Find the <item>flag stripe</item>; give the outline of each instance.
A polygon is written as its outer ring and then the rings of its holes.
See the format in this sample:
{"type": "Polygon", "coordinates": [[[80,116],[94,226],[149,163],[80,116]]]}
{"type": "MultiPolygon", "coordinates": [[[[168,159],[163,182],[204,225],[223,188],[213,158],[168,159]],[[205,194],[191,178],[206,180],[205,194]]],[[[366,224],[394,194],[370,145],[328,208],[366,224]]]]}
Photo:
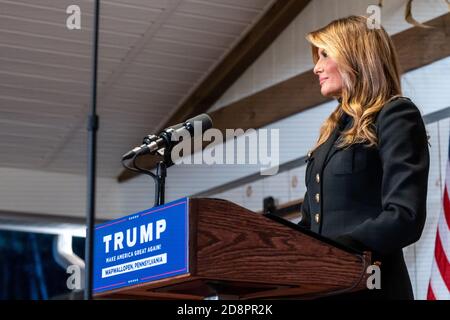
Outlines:
{"type": "Polygon", "coordinates": [[[445,254],[441,241],[440,236],[438,231],[436,238],[435,256],[435,260],[441,276],[444,283],[447,287],[447,288],[450,292],[450,264],[445,254]]]}
{"type": "Polygon", "coordinates": [[[445,183],[443,192],[442,207],[441,214],[438,221],[435,244],[434,255],[432,265],[431,275],[427,295],[427,300],[442,300],[440,299],[450,300],[450,221],[450,201],[448,193],[448,188],[450,185],[450,142],[449,146],[446,170],[445,183]]]}
{"type": "Polygon", "coordinates": [[[448,173],[450,172],[449,169],[450,171],[450,158],[449,158],[447,163],[446,170],[446,174],[444,184],[444,186],[449,186],[450,184],[450,177],[448,173]]]}
{"type": "MultiPolygon", "coordinates": [[[[450,184],[450,161],[447,162],[446,173],[445,182],[444,186],[449,186],[450,184]]],[[[448,159],[449,161],[450,159],[450,158],[448,159]]],[[[450,151],[450,148],[449,149],[450,151]]]]}
{"type": "Polygon", "coordinates": [[[441,216],[438,223],[438,232],[443,250],[445,254],[448,261],[450,261],[450,231],[447,224],[445,222],[444,218],[441,216]]]}
{"type": "Polygon", "coordinates": [[[427,300],[436,300],[436,298],[433,291],[431,284],[431,283],[430,281],[428,288],[427,296],[427,300]]]}
{"type": "Polygon", "coordinates": [[[444,282],[438,269],[436,263],[433,263],[432,272],[431,282],[431,286],[433,290],[434,296],[435,296],[437,300],[450,300],[450,292],[449,292],[447,287],[444,282]]]}
{"type": "Polygon", "coordinates": [[[444,191],[444,195],[443,199],[444,205],[444,209],[443,214],[445,222],[448,225],[446,226],[450,226],[450,202],[447,190],[447,186],[445,186],[444,191]]]}

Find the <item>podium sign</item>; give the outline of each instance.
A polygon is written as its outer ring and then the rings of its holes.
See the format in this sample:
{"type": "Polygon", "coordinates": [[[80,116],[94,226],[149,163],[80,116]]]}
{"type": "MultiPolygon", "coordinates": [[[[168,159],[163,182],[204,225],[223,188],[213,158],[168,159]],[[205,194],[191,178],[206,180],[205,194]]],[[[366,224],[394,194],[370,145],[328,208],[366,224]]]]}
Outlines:
{"type": "Polygon", "coordinates": [[[95,226],[94,243],[94,294],[115,289],[189,273],[189,237],[188,198],[183,198],[165,205],[143,211],[95,226]]]}

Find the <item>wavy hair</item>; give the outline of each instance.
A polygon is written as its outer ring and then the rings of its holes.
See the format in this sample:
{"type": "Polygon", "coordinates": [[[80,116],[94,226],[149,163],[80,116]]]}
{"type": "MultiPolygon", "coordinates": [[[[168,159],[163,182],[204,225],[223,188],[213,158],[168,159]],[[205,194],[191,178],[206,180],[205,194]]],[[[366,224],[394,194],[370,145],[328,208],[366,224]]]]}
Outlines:
{"type": "Polygon", "coordinates": [[[367,17],[361,16],[351,16],[335,20],[322,28],[307,34],[306,38],[311,44],[314,65],[319,60],[318,49],[323,48],[330,57],[336,61],[342,80],[343,86],[338,106],[325,121],[321,126],[319,137],[312,151],[313,151],[328,139],[336,127],[341,116],[345,113],[353,119],[353,123],[351,127],[343,132],[338,147],[342,148],[357,143],[362,143],[372,146],[378,144],[374,123],[378,113],[389,100],[402,95],[398,57],[392,40],[387,33],[384,28],[368,28],[367,17]]]}

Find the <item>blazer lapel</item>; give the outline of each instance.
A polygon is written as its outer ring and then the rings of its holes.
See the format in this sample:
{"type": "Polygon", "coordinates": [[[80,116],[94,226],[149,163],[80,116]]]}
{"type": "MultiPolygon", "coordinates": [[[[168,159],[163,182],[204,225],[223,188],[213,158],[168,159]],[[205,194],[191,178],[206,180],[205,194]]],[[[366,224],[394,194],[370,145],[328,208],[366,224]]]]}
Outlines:
{"type": "MultiPolygon", "coordinates": [[[[338,127],[337,134],[334,138],[334,142],[339,138],[341,132],[345,131],[347,129],[351,126],[353,122],[351,117],[345,114],[339,126],[338,127]]],[[[327,155],[323,163],[323,167],[325,167],[328,162],[334,154],[338,151],[342,149],[343,148],[337,148],[335,142],[331,146],[330,150],[327,155]]]]}
{"type": "Polygon", "coordinates": [[[335,147],[335,142],[339,137],[341,132],[351,125],[352,122],[350,117],[348,115],[344,114],[343,118],[341,119],[340,123],[334,130],[327,141],[322,144],[316,151],[314,156],[318,171],[322,174],[324,168],[326,164],[334,153],[341,149],[335,147]]]}

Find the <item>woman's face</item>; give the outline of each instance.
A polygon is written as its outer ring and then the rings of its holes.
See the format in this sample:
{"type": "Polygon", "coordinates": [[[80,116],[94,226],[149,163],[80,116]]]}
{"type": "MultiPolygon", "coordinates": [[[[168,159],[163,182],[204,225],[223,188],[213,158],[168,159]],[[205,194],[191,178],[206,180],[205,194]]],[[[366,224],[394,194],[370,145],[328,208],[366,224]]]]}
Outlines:
{"type": "Polygon", "coordinates": [[[338,70],[338,65],[332,58],[328,56],[327,52],[324,49],[320,48],[318,50],[319,59],[316,64],[314,68],[314,72],[319,78],[319,83],[321,87],[321,95],[328,97],[340,97],[342,90],[342,78],[338,70]]]}

